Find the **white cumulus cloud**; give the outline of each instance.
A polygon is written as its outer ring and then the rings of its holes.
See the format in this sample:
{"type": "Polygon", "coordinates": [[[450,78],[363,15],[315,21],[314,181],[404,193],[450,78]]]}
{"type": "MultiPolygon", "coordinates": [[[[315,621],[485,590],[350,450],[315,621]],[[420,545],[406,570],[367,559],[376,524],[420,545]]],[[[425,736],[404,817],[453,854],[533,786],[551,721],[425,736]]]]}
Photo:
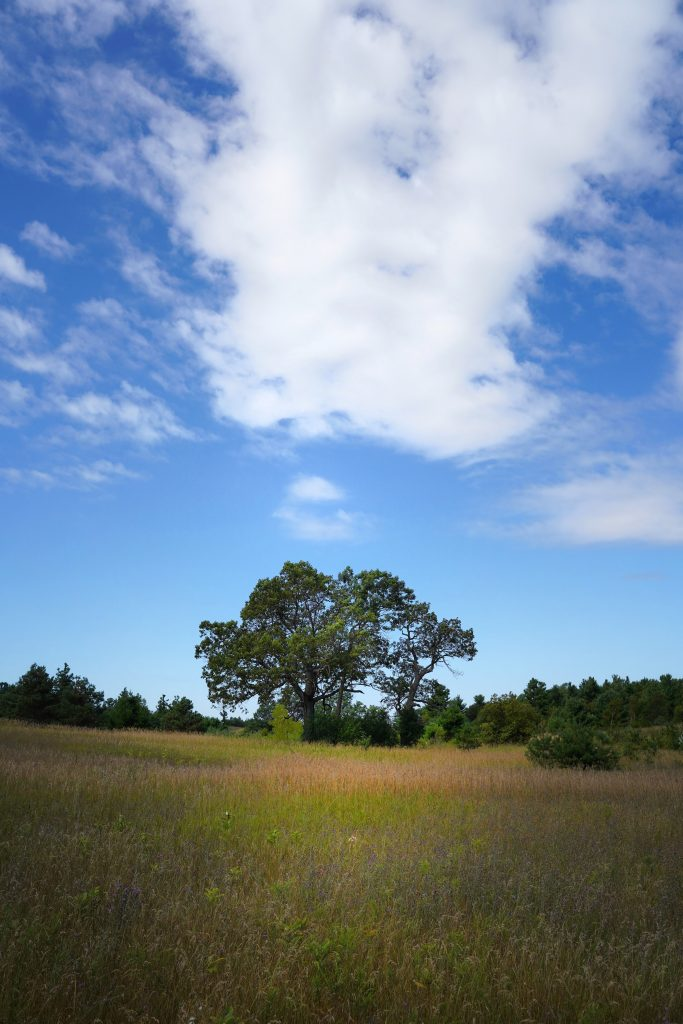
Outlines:
{"type": "Polygon", "coordinates": [[[299,476],[291,483],[288,489],[288,500],[298,502],[324,502],[341,500],[344,496],[344,492],[336,485],[324,477],[313,475],[309,476],[299,476]]]}
{"type": "MultiPolygon", "coordinates": [[[[139,323],[134,358],[161,364],[163,334],[193,349],[217,416],[281,440],[276,427],[297,439],[348,434],[376,439],[432,457],[478,457],[530,436],[557,447],[580,418],[570,384],[545,381],[538,344],[519,345],[518,334],[538,332],[527,302],[545,267],[562,260],[575,273],[613,280],[631,297],[642,279],[678,281],[681,262],[672,250],[664,276],[660,260],[645,261],[637,232],[626,247],[610,237],[623,211],[645,186],[673,182],[677,170],[665,136],[662,96],[673,104],[670,39],[680,27],[675,0],[422,0],[388,0],[377,6],[334,0],[256,3],[251,0],[160,0],[156,10],[175,18],[191,69],[215,80],[202,97],[131,62],[123,67],[83,56],[35,76],[58,110],[67,135],[39,152],[46,168],[72,182],[132,192],[168,219],[172,259],[182,250],[216,287],[195,294],[165,266],[163,256],[112,234],[124,279],[173,311],[148,345],[139,323]]],[[[641,463],[615,464],[533,492],[529,508],[558,536],[578,538],[583,528],[566,520],[558,501],[595,510],[583,527],[587,539],[599,533],[600,507],[644,473],[671,514],[659,532],[675,535],[675,474],[641,463]]],[[[60,401],[64,415],[98,437],[114,432],[148,443],[189,434],[166,405],[145,391],[125,385],[119,393],[90,392],[60,401]]],[[[344,495],[325,477],[294,480],[277,514],[300,537],[349,537],[361,519],[339,506],[344,495]]],[[[136,4],[115,0],[17,0],[25,12],[46,16],[56,33],[72,32],[77,45],[136,15],[136,4]]],[[[102,328],[124,322],[130,350],[133,332],[116,299],[97,299],[82,304],[81,349],[102,344],[102,328]]],[[[6,246],[0,246],[0,274],[42,289],[45,282],[6,246]]],[[[613,534],[646,534],[655,513],[638,515],[633,493],[631,526],[611,513],[613,534]]],[[[44,352],[12,354],[13,365],[28,372],[50,372],[44,352]]],[[[76,332],[53,373],[62,387],[74,371],[76,332]]],[[[673,354],[682,367],[680,342],[673,354]]]]}
{"type": "Polygon", "coordinates": [[[358,539],[368,525],[368,518],[359,512],[351,512],[341,507],[320,509],[315,507],[340,502],[345,496],[343,490],[327,478],[317,475],[300,475],[292,481],[287,489],[284,501],[273,515],[285,524],[290,534],[301,539],[316,541],[337,541],[358,539]]]}
{"type": "Polygon", "coordinates": [[[670,158],[646,115],[665,61],[659,40],[675,18],[671,0],[607,0],[536,4],[387,0],[377,17],[340,2],[259,4],[238,0],[228,9],[216,0],[178,0],[191,50],[211,57],[239,86],[231,117],[213,128],[214,148],[197,153],[197,132],[179,118],[164,123],[144,147],[145,158],[176,192],[176,222],[201,255],[232,267],[238,293],[221,315],[198,314],[192,324],[195,349],[204,363],[217,414],[259,429],[284,424],[301,437],[348,432],[370,435],[435,457],[470,453],[500,445],[535,428],[557,409],[536,368],[519,359],[510,340],[510,330],[530,323],[524,292],[547,256],[546,224],[585,199],[585,183],[626,174],[644,179],[666,173],[670,158]]]}

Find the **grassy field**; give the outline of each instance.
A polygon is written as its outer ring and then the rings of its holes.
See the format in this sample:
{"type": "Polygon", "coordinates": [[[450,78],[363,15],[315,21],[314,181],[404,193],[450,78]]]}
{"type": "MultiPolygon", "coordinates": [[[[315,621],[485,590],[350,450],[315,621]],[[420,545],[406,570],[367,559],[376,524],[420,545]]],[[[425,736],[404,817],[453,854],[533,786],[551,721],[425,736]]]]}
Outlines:
{"type": "Polygon", "coordinates": [[[137,733],[101,733],[0,723],[1,801],[0,860],[0,1020],[5,1024],[125,1024],[244,1024],[274,1022],[447,1022],[451,1024],[609,1024],[679,1024],[683,1021],[682,756],[659,754],[655,764],[604,774],[532,769],[518,748],[397,750],[280,746],[269,740],[137,733]]]}

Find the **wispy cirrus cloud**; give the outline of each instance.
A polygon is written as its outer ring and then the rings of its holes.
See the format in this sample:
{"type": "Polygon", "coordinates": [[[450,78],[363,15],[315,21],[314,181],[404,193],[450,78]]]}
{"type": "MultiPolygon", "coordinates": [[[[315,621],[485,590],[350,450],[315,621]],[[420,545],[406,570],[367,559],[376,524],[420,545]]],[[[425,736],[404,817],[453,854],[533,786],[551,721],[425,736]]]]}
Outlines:
{"type": "Polygon", "coordinates": [[[23,467],[0,467],[0,479],[6,484],[14,486],[25,486],[45,488],[50,488],[54,486],[56,478],[54,473],[50,471],[45,471],[23,467]]]}
{"type": "Polygon", "coordinates": [[[580,472],[559,483],[533,487],[523,496],[518,507],[531,523],[521,530],[534,538],[573,545],[639,542],[650,544],[680,544],[683,540],[683,454],[672,453],[666,457],[638,456],[625,456],[596,469],[580,472]]]}
{"type": "MultiPolygon", "coordinates": [[[[124,0],[17,0],[17,6],[24,14],[38,14],[48,19],[48,26],[58,39],[58,33],[69,33],[81,44],[92,44],[99,38],[108,34],[118,22],[129,20],[131,16],[131,6],[124,0]]],[[[151,5],[147,0],[136,0],[140,13],[151,5]]]]}
{"type": "Polygon", "coordinates": [[[136,289],[146,294],[155,301],[172,305],[177,302],[179,295],[179,282],[161,266],[158,259],[154,253],[141,251],[127,242],[123,248],[121,263],[121,272],[123,277],[136,289]]]}
{"type": "Polygon", "coordinates": [[[678,332],[673,349],[674,375],[675,386],[679,396],[683,398],[683,327],[678,332]]]}
{"type": "Polygon", "coordinates": [[[67,331],[67,337],[58,343],[44,336],[42,317],[39,311],[32,309],[20,312],[15,308],[0,307],[0,360],[26,375],[43,377],[59,388],[77,381],[81,384],[91,376],[91,370],[82,341],[77,335],[67,331]]]}
{"type": "Polygon", "coordinates": [[[34,246],[48,256],[58,260],[70,260],[76,252],[76,247],[63,237],[52,230],[44,223],[37,221],[31,221],[25,225],[20,237],[34,246]]]}
{"type": "Polygon", "coordinates": [[[349,541],[358,539],[360,531],[364,524],[363,518],[340,508],[327,515],[318,514],[299,506],[284,505],[276,511],[275,516],[285,524],[292,536],[305,540],[326,542],[339,541],[349,541]]]}
{"type": "Polygon", "coordinates": [[[64,472],[63,476],[86,487],[102,485],[117,479],[137,479],[140,474],[131,470],[120,462],[113,462],[109,460],[96,460],[95,462],[75,465],[64,472]]]}
{"type": "Polygon", "coordinates": [[[0,467],[0,480],[7,485],[15,487],[31,487],[45,489],[64,487],[74,489],[89,489],[123,479],[137,479],[139,474],[131,470],[121,463],[107,460],[98,460],[91,463],[77,463],[44,470],[31,468],[0,467]]]}
{"type": "Polygon", "coordinates": [[[28,269],[22,257],[7,245],[0,242],[0,282],[4,280],[10,283],[44,291],[46,287],[45,279],[41,272],[28,269]]]}
{"type": "Polygon", "coordinates": [[[33,398],[32,391],[17,380],[0,380],[0,425],[7,426],[18,426],[23,422],[33,398]]]}
{"type": "Polygon", "coordinates": [[[193,433],[180,423],[175,415],[162,400],[144,388],[124,382],[117,393],[110,395],[90,391],[74,396],[67,396],[57,399],[56,404],[62,414],[81,428],[83,438],[97,442],[105,442],[124,437],[141,445],[154,445],[169,439],[192,439],[193,433]]]}
{"type": "Polygon", "coordinates": [[[39,333],[39,326],[35,319],[13,308],[0,307],[0,342],[6,345],[16,346],[17,344],[22,345],[36,337],[39,333]]]}

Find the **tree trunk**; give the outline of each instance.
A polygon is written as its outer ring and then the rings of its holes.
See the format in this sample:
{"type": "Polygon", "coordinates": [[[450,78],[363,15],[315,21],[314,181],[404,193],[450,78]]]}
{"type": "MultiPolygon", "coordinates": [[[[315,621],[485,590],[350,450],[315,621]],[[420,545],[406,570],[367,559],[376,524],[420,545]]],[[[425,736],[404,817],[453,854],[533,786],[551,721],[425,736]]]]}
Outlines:
{"type": "Polygon", "coordinates": [[[309,742],[314,739],[314,722],[315,700],[310,696],[304,693],[303,700],[303,740],[309,742]]]}
{"type": "Polygon", "coordinates": [[[410,711],[414,710],[415,700],[420,681],[422,677],[416,674],[412,681],[402,707],[401,711],[410,711]]]}
{"type": "Polygon", "coordinates": [[[406,711],[410,711],[414,710],[416,695],[423,677],[435,669],[433,664],[427,667],[415,667],[413,674],[413,678],[404,702],[402,710],[406,711]]]}
{"type": "Polygon", "coordinates": [[[337,706],[336,710],[337,718],[340,719],[342,714],[343,702],[344,686],[343,681],[340,685],[340,687],[337,699],[337,706]]]}

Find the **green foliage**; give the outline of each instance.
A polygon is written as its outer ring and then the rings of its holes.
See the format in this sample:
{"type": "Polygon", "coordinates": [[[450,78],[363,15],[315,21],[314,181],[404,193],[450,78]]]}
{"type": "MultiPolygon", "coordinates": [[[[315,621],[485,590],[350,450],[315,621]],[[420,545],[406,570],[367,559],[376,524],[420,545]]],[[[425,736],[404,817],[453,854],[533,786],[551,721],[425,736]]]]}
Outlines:
{"type": "Polygon", "coordinates": [[[666,749],[673,750],[679,750],[683,751],[683,726],[679,723],[672,723],[663,730],[661,734],[660,745],[666,749]]]}
{"type": "Polygon", "coordinates": [[[465,714],[469,721],[474,722],[477,718],[486,701],[485,696],[481,694],[476,694],[472,704],[466,708],[465,714]]]}
{"type": "Polygon", "coordinates": [[[359,702],[344,706],[341,714],[331,711],[317,712],[315,723],[315,739],[324,742],[360,745],[393,746],[398,743],[398,735],[385,708],[365,705],[359,702]]]}
{"type": "Polygon", "coordinates": [[[533,763],[546,767],[576,768],[610,770],[617,766],[619,755],[606,734],[575,722],[568,722],[551,732],[545,732],[532,738],[527,746],[526,755],[533,763]]]}
{"type": "Polygon", "coordinates": [[[360,732],[357,726],[355,715],[351,714],[348,709],[344,709],[344,713],[340,715],[329,709],[321,708],[315,715],[314,735],[315,741],[335,744],[339,743],[348,744],[356,743],[359,738],[360,732]]]}
{"type": "Polygon", "coordinates": [[[552,704],[552,699],[548,691],[545,683],[532,677],[523,692],[522,696],[540,715],[544,716],[550,711],[552,704]]]}
{"type": "Polygon", "coordinates": [[[453,739],[454,744],[461,750],[471,750],[479,747],[483,744],[478,731],[470,722],[466,722],[457,732],[453,739]]]}
{"type": "Polygon", "coordinates": [[[76,897],[75,902],[79,911],[87,911],[99,906],[102,902],[103,896],[102,890],[100,886],[96,886],[92,888],[81,892],[76,897]]]}
{"type": "Polygon", "coordinates": [[[365,679],[375,654],[376,641],[371,612],[360,604],[355,578],[351,570],[345,570],[335,579],[316,570],[307,562],[286,562],[278,576],[259,580],[242,610],[240,622],[217,623],[202,622],[195,655],[205,661],[202,673],[208,685],[210,700],[234,708],[255,695],[263,700],[283,698],[286,688],[294,694],[302,713],[305,739],[314,737],[314,713],[316,704],[365,679]]]}
{"type": "Polygon", "coordinates": [[[238,1018],[236,1017],[232,1008],[229,1008],[225,1014],[221,1015],[215,1024],[239,1024],[238,1018]]]}
{"type": "Polygon", "coordinates": [[[403,709],[397,716],[396,722],[401,746],[413,746],[418,742],[424,730],[424,724],[418,712],[413,708],[408,707],[403,709]]]}
{"type": "Polygon", "coordinates": [[[17,718],[17,700],[16,687],[5,682],[0,682],[0,719],[10,719],[17,718]]]}
{"type": "Polygon", "coordinates": [[[195,656],[204,660],[203,672],[211,700],[233,708],[252,697],[279,700],[303,719],[305,740],[315,738],[314,714],[319,703],[327,713],[335,701],[339,718],[345,701],[361,685],[373,686],[383,692],[385,705],[397,712],[414,709],[429,700],[441,700],[438,684],[428,678],[439,663],[448,667],[454,658],[473,658],[476,652],[472,631],[463,629],[459,619],[438,619],[426,603],[417,601],[414,593],[400,578],[378,570],[355,573],[348,567],[335,578],[317,571],[307,562],[286,562],[278,576],[259,580],[242,610],[239,622],[202,622],[195,656]]]}
{"type": "Polygon", "coordinates": [[[372,745],[392,747],[398,743],[398,735],[390,720],[387,710],[381,707],[373,706],[366,707],[362,704],[358,704],[357,720],[361,734],[367,737],[372,745]]]}
{"type": "Polygon", "coordinates": [[[612,729],[625,726],[642,727],[665,725],[675,720],[677,706],[683,709],[683,680],[664,674],[658,679],[646,678],[636,681],[614,675],[600,685],[594,677],[585,678],[578,686],[568,683],[547,688],[537,680],[531,680],[524,695],[548,719],[559,712],[564,716],[585,725],[612,729]]]}
{"type": "Polygon", "coordinates": [[[654,737],[630,726],[620,734],[620,748],[621,756],[627,760],[636,761],[642,760],[648,763],[653,761],[658,749],[658,743],[654,737]]]}
{"type": "Polygon", "coordinates": [[[45,724],[52,723],[81,726],[95,726],[100,723],[104,707],[104,695],[93,686],[86,678],[74,675],[67,663],[52,677],[45,667],[33,664],[13,687],[3,683],[0,692],[0,717],[12,717],[45,724]]]}
{"type": "Polygon", "coordinates": [[[423,719],[426,723],[423,735],[420,740],[421,744],[451,741],[467,722],[461,699],[458,697],[440,702],[440,710],[430,714],[430,705],[426,706],[423,712],[423,719]]]}
{"type": "Polygon", "coordinates": [[[160,701],[155,713],[156,723],[159,728],[166,731],[193,732],[201,732],[205,730],[204,717],[194,709],[193,703],[189,698],[176,696],[170,703],[166,703],[164,698],[160,701]]]}
{"type": "MultiPolygon", "coordinates": [[[[657,748],[680,749],[683,744],[683,680],[665,674],[658,679],[647,678],[635,681],[615,675],[600,685],[594,677],[587,677],[578,686],[568,683],[549,687],[533,677],[520,697],[510,694],[487,701],[479,694],[468,708],[459,697],[451,699],[447,686],[433,679],[424,680],[416,692],[413,710],[422,702],[421,723],[402,730],[407,746],[417,741],[425,727],[424,742],[453,741],[464,750],[482,743],[525,742],[534,731],[553,733],[569,722],[594,730],[603,727],[612,733],[623,757],[633,760],[652,760],[657,748]]],[[[52,677],[44,667],[35,664],[14,684],[0,683],[0,719],[21,718],[38,723],[110,728],[151,728],[182,732],[207,732],[228,737],[238,728],[245,734],[272,731],[271,720],[276,701],[271,693],[262,695],[255,716],[248,721],[222,713],[220,717],[206,717],[196,711],[190,698],[176,696],[170,703],[163,695],[152,714],[141,696],[125,688],[116,699],[107,699],[84,677],[76,675],[66,663],[52,677]]],[[[343,674],[319,695],[313,737],[332,743],[390,746],[399,741],[401,725],[398,715],[393,724],[386,709],[352,702],[355,681],[343,674]]],[[[303,718],[302,703],[294,687],[286,681],[278,691],[291,719],[303,718]]],[[[347,606],[360,578],[346,569],[334,584],[346,589],[347,606]]],[[[359,616],[366,630],[374,631],[375,656],[382,652],[379,624],[368,620],[368,607],[359,616]]],[[[409,681],[396,683],[396,692],[408,707],[409,681]]],[[[371,662],[366,650],[366,668],[371,662]]],[[[356,592],[357,603],[364,605],[356,592]]]]}
{"type": "Polygon", "coordinates": [[[44,666],[40,666],[34,663],[18,681],[15,690],[15,709],[17,718],[40,723],[46,723],[55,720],[58,699],[53,678],[49,674],[44,666]]]}
{"type": "Polygon", "coordinates": [[[275,739],[288,742],[297,741],[301,739],[303,732],[303,723],[291,719],[284,705],[280,704],[276,704],[274,708],[271,720],[272,734],[275,739]]]}
{"type": "Polygon", "coordinates": [[[458,699],[450,700],[446,707],[437,719],[438,723],[444,730],[446,739],[451,740],[459,730],[463,728],[466,722],[466,718],[458,699]]]}
{"type": "Polygon", "coordinates": [[[272,730],[272,715],[277,702],[271,697],[266,697],[260,696],[257,708],[252,718],[246,721],[244,728],[245,735],[264,734],[269,734],[272,730]]]}
{"type": "Polygon", "coordinates": [[[446,686],[435,680],[431,682],[431,691],[424,705],[424,710],[429,720],[443,713],[447,708],[450,702],[450,691],[446,686]]]}
{"type": "Polygon", "coordinates": [[[453,659],[471,660],[477,652],[472,629],[463,629],[460,619],[454,618],[439,619],[427,603],[418,601],[413,590],[395,575],[378,570],[359,572],[357,579],[361,602],[371,613],[376,624],[378,654],[370,683],[383,694],[383,702],[400,716],[403,711],[410,711],[429,702],[443,700],[443,689],[429,677],[440,664],[450,669],[453,659]]]}
{"type": "Polygon", "coordinates": [[[56,698],[55,718],[60,724],[94,727],[100,724],[104,707],[104,694],[96,689],[86,678],[74,675],[67,663],[57,671],[54,680],[54,686],[56,698]]]}
{"type": "Polygon", "coordinates": [[[495,744],[506,743],[523,743],[529,740],[540,724],[541,718],[540,713],[524,699],[511,693],[500,696],[495,695],[480,710],[476,721],[482,741],[495,744]]]}
{"type": "Polygon", "coordinates": [[[152,727],[153,723],[152,715],[143,697],[124,688],[116,699],[109,702],[104,715],[104,722],[107,727],[112,729],[131,728],[147,729],[152,727]]]}
{"type": "Polygon", "coordinates": [[[446,741],[446,734],[443,726],[439,724],[438,720],[435,719],[425,724],[423,732],[418,741],[419,746],[437,745],[446,741]]]}

